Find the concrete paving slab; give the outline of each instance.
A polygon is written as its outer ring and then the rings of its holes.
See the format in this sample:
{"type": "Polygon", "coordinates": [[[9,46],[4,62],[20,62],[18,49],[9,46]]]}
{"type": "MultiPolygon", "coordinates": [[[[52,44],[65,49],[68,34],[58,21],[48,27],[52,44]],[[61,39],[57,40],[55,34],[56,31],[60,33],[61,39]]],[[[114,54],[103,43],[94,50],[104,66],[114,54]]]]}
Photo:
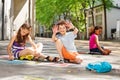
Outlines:
{"type": "MultiPolygon", "coordinates": [[[[8,56],[7,57],[6,47],[9,41],[0,41],[0,76],[0,80],[120,80],[120,42],[101,41],[100,43],[106,47],[112,50],[112,52],[111,54],[107,56],[99,55],[81,54],[80,55],[81,58],[83,58],[83,60],[82,64],[75,64],[67,63],[63,64],[47,62],[43,62],[27,61],[15,61],[11,62],[7,60],[8,56]],[[111,72],[105,73],[97,73],[93,71],[89,71],[85,68],[88,63],[92,62],[96,62],[97,61],[106,61],[110,62],[113,68],[111,72]]],[[[41,42],[44,44],[43,53],[43,54],[48,55],[55,56],[59,56],[56,49],[54,44],[50,38],[36,38],[35,42],[37,43],[41,42]]],[[[90,51],[88,49],[88,41],[78,40],[75,41],[78,51],[86,52],[90,51]]],[[[28,45],[29,47],[29,44],[28,45]]]]}

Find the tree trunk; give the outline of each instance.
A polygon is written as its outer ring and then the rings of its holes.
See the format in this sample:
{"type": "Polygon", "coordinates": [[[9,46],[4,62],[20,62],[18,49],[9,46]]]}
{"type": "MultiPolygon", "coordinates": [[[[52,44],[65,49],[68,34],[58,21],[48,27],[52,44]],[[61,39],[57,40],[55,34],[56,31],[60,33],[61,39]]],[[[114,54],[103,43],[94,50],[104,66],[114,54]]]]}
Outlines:
{"type": "Polygon", "coordinates": [[[105,2],[106,1],[102,0],[104,9],[104,16],[105,24],[105,28],[104,33],[105,31],[105,36],[104,37],[106,41],[107,38],[107,25],[106,12],[106,7],[105,2]]]}
{"type": "Polygon", "coordinates": [[[92,7],[91,11],[92,9],[91,14],[92,12],[92,22],[93,26],[95,26],[94,17],[94,9],[92,7]]]}

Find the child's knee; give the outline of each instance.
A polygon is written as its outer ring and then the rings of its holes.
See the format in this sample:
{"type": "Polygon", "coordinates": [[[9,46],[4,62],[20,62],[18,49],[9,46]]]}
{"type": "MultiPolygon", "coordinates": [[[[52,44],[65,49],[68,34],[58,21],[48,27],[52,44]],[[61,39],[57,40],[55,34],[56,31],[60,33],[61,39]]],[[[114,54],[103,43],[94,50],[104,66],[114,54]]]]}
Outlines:
{"type": "Polygon", "coordinates": [[[40,54],[39,53],[35,53],[32,55],[36,56],[40,56],[40,54]]]}
{"type": "Polygon", "coordinates": [[[37,46],[38,47],[43,47],[43,44],[42,43],[38,43],[37,46]]]}
{"type": "Polygon", "coordinates": [[[32,49],[25,49],[25,53],[30,54],[34,52],[32,49]]]}

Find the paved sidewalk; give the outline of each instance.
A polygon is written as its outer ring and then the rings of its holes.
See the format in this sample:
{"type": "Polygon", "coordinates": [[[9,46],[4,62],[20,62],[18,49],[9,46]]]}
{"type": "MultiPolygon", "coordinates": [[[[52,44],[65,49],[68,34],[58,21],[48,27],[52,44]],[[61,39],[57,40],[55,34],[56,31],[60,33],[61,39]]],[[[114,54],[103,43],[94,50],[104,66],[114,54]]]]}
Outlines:
{"type": "MultiPolygon", "coordinates": [[[[8,56],[5,54],[7,54],[6,50],[6,46],[7,46],[9,41],[0,41],[0,80],[120,80],[120,42],[115,42],[101,41],[100,43],[106,47],[112,50],[112,53],[108,56],[97,55],[81,54],[81,58],[83,58],[83,63],[81,64],[73,64],[67,63],[63,64],[55,63],[42,62],[26,61],[9,61],[7,60],[8,56]],[[97,61],[107,61],[111,63],[113,68],[113,69],[111,72],[107,73],[98,73],[91,71],[86,70],[85,67],[88,63],[92,62],[96,62],[97,61]]],[[[37,43],[41,42],[44,44],[43,53],[43,54],[48,55],[55,56],[59,56],[57,52],[54,44],[51,40],[50,38],[36,38],[35,42],[37,43]]],[[[88,49],[88,41],[78,40],[75,41],[78,51],[86,52],[90,51],[88,49]]]]}

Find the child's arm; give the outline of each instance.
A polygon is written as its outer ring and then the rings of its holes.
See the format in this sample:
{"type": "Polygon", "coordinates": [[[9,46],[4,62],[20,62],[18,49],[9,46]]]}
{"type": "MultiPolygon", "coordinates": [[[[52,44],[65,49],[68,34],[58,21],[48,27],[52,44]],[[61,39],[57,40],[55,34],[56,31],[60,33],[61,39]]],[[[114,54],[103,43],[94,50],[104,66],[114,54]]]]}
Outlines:
{"type": "Polygon", "coordinates": [[[72,29],[74,34],[77,34],[78,33],[78,29],[70,22],[68,23],[66,24],[68,25],[66,25],[68,29],[68,30],[72,29]]]}
{"type": "Polygon", "coordinates": [[[53,41],[55,42],[59,39],[55,36],[57,35],[53,33],[52,38],[53,41]]]}
{"type": "Polygon", "coordinates": [[[7,52],[9,56],[9,60],[13,60],[14,58],[11,51],[12,46],[14,41],[15,41],[16,37],[16,35],[14,35],[11,39],[7,47],[7,52]]]}
{"type": "Polygon", "coordinates": [[[53,33],[52,35],[52,39],[55,43],[58,39],[56,36],[56,34],[58,31],[58,27],[55,25],[52,29],[53,33]]]}
{"type": "Polygon", "coordinates": [[[35,43],[33,41],[30,35],[28,35],[28,40],[34,49],[37,49],[37,47],[35,43]]]}
{"type": "MultiPolygon", "coordinates": [[[[56,36],[56,34],[58,31],[58,27],[55,25],[52,29],[53,32],[52,39],[55,43],[58,39],[56,36]]],[[[63,60],[63,56],[61,52],[61,49],[59,49],[61,48],[57,49],[59,53],[60,57],[60,60],[64,61],[63,60]]]]}
{"type": "Polygon", "coordinates": [[[104,53],[106,52],[101,48],[101,47],[99,43],[98,36],[95,36],[95,41],[97,45],[98,49],[104,53]]]}
{"type": "Polygon", "coordinates": [[[74,29],[73,33],[76,34],[78,33],[78,30],[75,26],[74,29]]]}

